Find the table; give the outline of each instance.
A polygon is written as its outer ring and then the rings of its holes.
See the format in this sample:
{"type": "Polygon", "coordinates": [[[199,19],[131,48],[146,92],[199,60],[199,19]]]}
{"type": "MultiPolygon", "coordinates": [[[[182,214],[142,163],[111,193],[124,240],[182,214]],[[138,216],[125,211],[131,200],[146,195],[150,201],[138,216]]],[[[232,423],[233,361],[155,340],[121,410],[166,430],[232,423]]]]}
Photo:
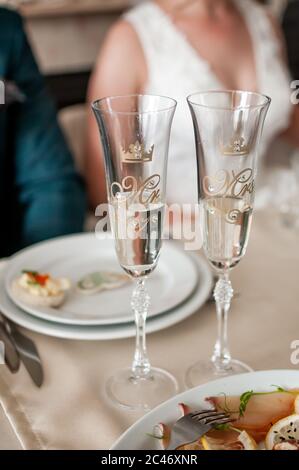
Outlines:
{"type": "MultiPolygon", "coordinates": [[[[134,345],[131,339],[106,342],[84,342],[60,340],[29,333],[38,345],[45,368],[46,380],[42,389],[30,388],[29,379],[24,368],[14,377],[0,366],[0,378],[4,376],[11,393],[25,408],[37,441],[30,436],[25,439],[28,448],[61,449],[107,449],[123,431],[138,418],[138,414],[121,411],[106,402],[103,393],[103,383],[112,370],[130,364],[134,345]]],[[[299,285],[299,233],[281,226],[277,215],[258,211],[255,215],[248,251],[244,259],[232,274],[233,287],[238,294],[233,302],[229,325],[231,350],[234,356],[249,363],[254,369],[294,368],[290,360],[292,340],[299,339],[299,317],[298,313],[299,285]]],[[[211,351],[215,337],[216,323],[214,305],[208,302],[200,311],[184,321],[166,330],[149,335],[148,342],[149,352],[153,364],[166,368],[178,378],[182,388],[185,369],[198,358],[211,351]]],[[[3,416],[0,416],[0,431],[2,446],[12,447],[17,445],[8,429],[4,435],[3,416]]]]}

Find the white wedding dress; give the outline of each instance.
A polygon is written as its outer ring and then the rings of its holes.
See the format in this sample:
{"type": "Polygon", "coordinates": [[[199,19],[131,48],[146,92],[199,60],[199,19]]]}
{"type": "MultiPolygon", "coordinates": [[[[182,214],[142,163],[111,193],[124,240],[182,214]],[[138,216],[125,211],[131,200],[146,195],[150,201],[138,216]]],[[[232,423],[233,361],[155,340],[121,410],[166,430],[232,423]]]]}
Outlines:
{"type": "MultiPolygon", "coordinates": [[[[223,89],[223,85],[215,75],[206,60],[202,59],[186,38],[183,33],[178,30],[169,17],[158,5],[152,2],[146,2],[132,9],[124,15],[125,20],[129,22],[135,30],[142,46],[148,69],[148,81],[144,93],[164,95],[175,98],[178,103],[172,129],[169,156],[167,191],[168,197],[168,202],[188,203],[197,201],[195,146],[192,123],[190,113],[185,99],[189,94],[203,90],[216,89],[223,89]]],[[[237,6],[243,15],[251,35],[254,49],[257,75],[258,91],[272,97],[272,102],[266,120],[261,148],[261,154],[265,153],[270,143],[279,132],[288,127],[291,112],[290,91],[290,79],[287,69],[283,64],[280,55],[280,45],[269,19],[263,7],[250,0],[235,0],[237,6]]]]}

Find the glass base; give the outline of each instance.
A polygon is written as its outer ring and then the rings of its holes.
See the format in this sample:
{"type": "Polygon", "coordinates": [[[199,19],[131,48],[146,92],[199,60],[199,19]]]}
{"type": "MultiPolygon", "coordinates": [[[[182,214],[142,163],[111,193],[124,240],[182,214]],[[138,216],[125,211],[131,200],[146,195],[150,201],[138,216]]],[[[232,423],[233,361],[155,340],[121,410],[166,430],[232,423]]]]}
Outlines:
{"type": "Polygon", "coordinates": [[[115,404],[121,407],[131,410],[139,410],[148,411],[175,395],[178,391],[178,385],[176,380],[171,374],[164,370],[156,368],[152,368],[149,374],[146,378],[134,378],[131,368],[127,368],[119,371],[114,375],[108,379],[106,386],[106,392],[109,399],[115,404]]]}
{"type": "Polygon", "coordinates": [[[190,388],[206,383],[210,381],[229,376],[254,371],[251,367],[244,363],[240,361],[232,359],[228,367],[223,370],[220,370],[216,368],[212,360],[200,361],[196,363],[188,369],[186,374],[185,381],[187,387],[190,388]]]}

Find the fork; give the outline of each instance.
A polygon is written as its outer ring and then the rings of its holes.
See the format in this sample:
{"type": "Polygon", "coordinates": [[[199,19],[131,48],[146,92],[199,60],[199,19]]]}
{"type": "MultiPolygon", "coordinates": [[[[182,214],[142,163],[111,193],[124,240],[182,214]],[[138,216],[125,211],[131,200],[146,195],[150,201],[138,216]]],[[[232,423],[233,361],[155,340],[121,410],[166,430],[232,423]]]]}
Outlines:
{"type": "Polygon", "coordinates": [[[230,415],[224,412],[219,412],[212,410],[203,410],[197,412],[189,413],[178,420],[172,428],[170,441],[167,450],[174,450],[183,445],[194,442],[216,426],[219,425],[226,424],[232,421],[230,415]]]}

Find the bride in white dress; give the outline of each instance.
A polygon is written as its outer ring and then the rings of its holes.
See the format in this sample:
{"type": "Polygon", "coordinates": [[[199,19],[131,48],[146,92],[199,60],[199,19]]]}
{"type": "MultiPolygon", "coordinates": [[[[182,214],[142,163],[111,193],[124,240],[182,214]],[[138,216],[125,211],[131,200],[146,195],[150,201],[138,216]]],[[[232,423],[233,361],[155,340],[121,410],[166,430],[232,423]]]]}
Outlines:
{"type": "MultiPolygon", "coordinates": [[[[240,89],[260,92],[270,96],[272,101],[265,127],[261,153],[264,154],[275,137],[282,134],[295,145],[299,146],[299,107],[291,104],[291,82],[285,62],[284,47],[279,28],[264,7],[252,0],[157,0],[141,3],[123,16],[111,29],[101,50],[89,88],[89,101],[105,96],[138,93],[167,95],[179,101],[173,124],[169,157],[167,194],[169,203],[194,203],[197,197],[195,151],[192,123],[185,96],[201,90],[218,89],[240,89]]],[[[91,204],[95,205],[105,201],[104,169],[97,128],[91,115],[89,125],[87,161],[87,180],[91,204]]]]}

